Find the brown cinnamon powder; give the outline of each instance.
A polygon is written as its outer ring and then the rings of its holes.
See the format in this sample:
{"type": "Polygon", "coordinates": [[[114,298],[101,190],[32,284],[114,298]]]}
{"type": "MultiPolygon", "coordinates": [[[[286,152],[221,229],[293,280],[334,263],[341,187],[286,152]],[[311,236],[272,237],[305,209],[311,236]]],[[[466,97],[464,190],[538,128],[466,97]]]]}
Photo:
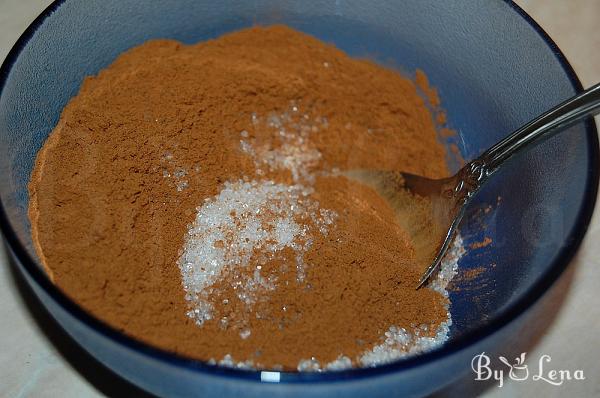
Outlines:
{"type": "MultiPolygon", "coordinates": [[[[153,40],[126,52],[96,76],[86,78],[78,95],[67,104],[59,123],[40,152],[30,183],[30,215],[36,250],[55,283],[83,307],[118,330],[161,348],[204,360],[232,357],[237,361],[251,360],[256,367],[296,369],[300,360],[314,358],[324,365],[344,354],[356,365],[358,356],[377,345],[391,325],[411,331],[425,324],[422,335],[432,335],[447,316],[447,299],[435,290],[415,288],[422,269],[415,265],[414,246],[387,203],[371,189],[337,174],[337,170],[368,168],[406,171],[431,177],[447,175],[443,147],[437,142],[434,120],[413,82],[368,61],[351,59],[341,51],[304,34],[282,26],[250,28],[190,47],[171,40],[153,40]],[[182,284],[181,255],[200,208],[215,199],[228,183],[245,182],[266,182],[307,188],[306,200],[318,207],[315,218],[305,222],[309,231],[302,241],[302,279],[297,274],[298,252],[289,244],[260,263],[261,278],[270,278],[270,287],[257,290],[250,304],[242,299],[234,281],[250,280],[255,272],[254,262],[261,253],[252,251],[250,267],[225,268],[210,289],[211,317],[200,324],[187,314],[194,309],[182,284]],[[285,167],[260,162],[275,153],[288,153],[285,167]],[[334,221],[319,230],[320,208],[332,212],[334,221]],[[295,147],[286,140],[281,131],[306,131],[291,138],[295,147]],[[297,169],[293,159],[315,153],[297,169]]],[[[275,213],[260,220],[270,234],[275,213]]],[[[213,244],[219,250],[226,238],[213,244]]],[[[419,73],[420,84],[427,80],[419,73]]]]}
{"type": "Polygon", "coordinates": [[[474,242],[470,244],[470,248],[473,249],[480,249],[486,247],[492,243],[492,239],[489,237],[484,237],[483,241],[479,242],[474,242]]]}

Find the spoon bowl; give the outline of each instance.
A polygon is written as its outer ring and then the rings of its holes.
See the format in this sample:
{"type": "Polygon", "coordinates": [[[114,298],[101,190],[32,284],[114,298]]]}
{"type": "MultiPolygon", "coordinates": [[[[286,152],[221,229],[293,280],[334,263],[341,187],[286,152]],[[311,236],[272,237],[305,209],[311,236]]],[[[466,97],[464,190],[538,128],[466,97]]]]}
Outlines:
{"type": "Polygon", "coordinates": [[[404,172],[373,170],[354,170],[346,173],[347,177],[355,179],[372,187],[387,200],[397,215],[398,221],[410,234],[414,242],[417,263],[425,269],[416,289],[424,286],[438,268],[447,251],[465,212],[468,203],[490,176],[512,157],[537,145],[585,118],[600,113],[600,83],[599,83],[542,114],[487,150],[482,155],[465,165],[453,176],[441,179],[432,179],[404,172]]]}

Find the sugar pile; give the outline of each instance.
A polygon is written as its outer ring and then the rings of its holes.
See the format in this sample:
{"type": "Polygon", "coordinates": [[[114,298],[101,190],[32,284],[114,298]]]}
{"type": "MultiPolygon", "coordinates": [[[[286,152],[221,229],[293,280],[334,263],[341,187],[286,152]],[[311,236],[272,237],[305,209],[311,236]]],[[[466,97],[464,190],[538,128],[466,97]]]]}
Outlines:
{"type": "Polygon", "coordinates": [[[209,199],[199,208],[195,221],[189,228],[183,252],[179,260],[179,265],[187,294],[186,299],[192,303],[192,308],[188,314],[200,324],[212,317],[212,306],[208,300],[212,292],[211,287],[218,279],[226,268],[235,274],[236,267],[255,267],[252,279],[237,274],[235,281],[238,297],[249,306],[254,302],[258,293],[274,289],[275,280],[261,276],[261,265],[277,256],[285,248],[291,248],[295,252],[297,277],[300,282],[304,279],[304,266],[303,255],[312,245],[311,235],[315,233],[325,234],[334,217],[331,212],[319,208],[318,203],[308,198],[311,190],[301,185],[289,186],[268,181],[244,181],[226,182],[223,189],[215,198],[209,199]],[[316,231],[311,231],[311,226],[315,226],[316,231]]]}
{"type": "Polygon", "coordinates": [[[272,142],[257,143],[249,137],[248,132],[244,130],[241,134],[240,147],[242,151],[253,157],[259,175],[263,173],[262,167],[266,166],[271,170],[289,170],[295,183],[303,182],[309,184],[314,182],[314,174],[312,170],[318,163],[321,158],[321,153],[315,148],[310,145],[310,135],[328,127],[327,119],[319,117],[311,118],[309,114],[301,114],[298,106],[292,103],[290,110],[281,114],[272,113],[265,118],[261,118],[255,115],[252,116],[252,125],[257,128],[277,130],[278,145],[274,146],[272,142]]]}
{"type": "MultiPolygon", "coordinates": [[[[451,315],[448,311],[448,319],[439,325],[433,336],[428,331],[427,327],[423,325],[415,329],[413,333],[393,325],[385,333],[381,343],[364,352],[356,361],[361,367],[370,367],[382,365],[396,360],[432,350],[442,345],[449,337],[449,329],[452,324],[451,315]]],[[[442,263],[439,271],[427,287],[438,291],[444,295],[448,295],[447,286],[457,272],[458,262],[465,252],[461,236],[457,235],[442,263]]],[[[322,368],[316,358],[301,361],[298,366],[298,371],[341,370],[351,368],[352,364],[350,358],[342,355],[338,359],[327,364],[322,368]]]]}
{"type": "Polygon", "coordinates": [[[291,103],[289,110],[280,114],[272,113],[265,118],[252,114],[251,123],[256,128],[276,130],[280,145],[274,149],[271,142],[257,144],[246,130],[241,131],[240,149],[254,159],[257,175],[264,175],[261,167],[266,166],[271,170],[284,169],[291,173],[295,185],[280,184],[267,180],[257,181],[248,179],[226,182],[221,192],[215,198],[208,198],[202,206],[198,207],[196,218],[188,230],[183,250],[178,262],[187,299],[191,306],[188,315],[200,325],[213,317],[213,308],[209,299],[213,292],[211,286],[222,276],[224,269],[233,274],[238,298],[250,306],[255,302],[257,296],[275,288],[275,278],[261,276],[261,267],[266,261],[274,259],[285,248],[291,248],[295,252],[297,278],[300,283],[304,280],[305,267],[303,255],[311,246],[314,234],[326,235],[336,216],[335,211],[319,208],[319,203],[311,199],[313,176],[310,169],[318,163],[321,156],[319,151],[309,146],[309,135],[327,127],[326,119],[318,118],[312,121],[308,114],[300,114],[297,104],[291,103]],[[238,267],[246,268],[251,265],[255,267],[252,279],[237,272],[238,267]]]}
{"type": "MultiPolygon", "coordinates": [[[[161,159],[165,167],[162,170],[162,174],[164,178],[173,178],[175,183],[176,189],[179,193],[189,187],[189,183],[187,178],[188,172],[183,168],[175,165],[173,155],[170,151],[166,151],[161,159]]],[[[199,165],[195,165],[195,171],[197,172],[199,169],[199,165]]]]}

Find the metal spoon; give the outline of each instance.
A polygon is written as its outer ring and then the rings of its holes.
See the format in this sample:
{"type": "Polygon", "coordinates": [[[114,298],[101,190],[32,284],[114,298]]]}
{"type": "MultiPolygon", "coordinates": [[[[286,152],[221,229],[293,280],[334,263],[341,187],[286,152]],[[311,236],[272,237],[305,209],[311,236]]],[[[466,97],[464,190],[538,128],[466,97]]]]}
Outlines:
{"type": "Polygon", "coordinates": [[[431,179],[409,173],[374,170],[355,170],[345,173],[348,177],[356,179],[375,188],[392,206],[396,212],[399,221],[411,235],[415,244],[416,257],[419,264],[428,265],[418,284],[417,289],[424,285],[438,267],[448,249],[469,202],[491,175],[501,167],[508,159],[533,147],[587,117],[600,113],[600,83],[592,87],[564,102],[536,118],[490,148],[477,158],[469,162],[452,177],[441,179],[431,179]],[[422,216],[427,213],[431,214],[429,218],[422,216]]]}

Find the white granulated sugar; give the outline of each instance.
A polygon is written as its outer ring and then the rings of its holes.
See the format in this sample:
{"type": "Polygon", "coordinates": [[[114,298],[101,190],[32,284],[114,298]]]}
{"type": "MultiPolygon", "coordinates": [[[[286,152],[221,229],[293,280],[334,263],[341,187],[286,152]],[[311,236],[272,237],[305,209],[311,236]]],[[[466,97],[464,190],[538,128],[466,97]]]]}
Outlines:
{"type": "Polygon", "coordinates": [[[237,293],[238,298],[246,304],[250,305],[256,302],[257,296],[258,293],[276,289],[275,288],[275,281],[272,277],[268,278],[263,277],[260,273],[260,266],[257,266],[251,278],[244,276],[242,281],[238,281],[238,286],[237,293]]]}
{"type": "MultiPolygon", "coordinates": [[[[189,174],[184,168],[178,167],[174,167],[172,174],[168,168],[164,168],[162,172],[163,177],[168,178],[173,177],[177,191],[180,192],[188,188],[189,184],[188,180],[184,178],[189,174]]],[[[170,151],[166,151],[161,160],[162,162],[166,162],[168,167],[172,167],[175,163],[173,155],[170,151]]],[[[199,165],[195,165],[195,171],[198,172],[199,170],[199,165]]]]}
{"type": "MultiPolygon", "coordinates": [[[[323,128],[327,128],[328,124],[326,118],[317,118],[313,120],[306,114],[299,118],[293,116],[300,111],[297,105],[291,105],[291,111],[280,114],[269,114],[262,126],[260,119],[254,114],[252,120],[253,124],[264,128],[277,130],[277,136],[281,144],[275,149],[269,142],[258,146],[251,140],[241,139],[240,144],[241,150],[254,158],[255,164],[258,170],[265,164],[270,170],[289,170],[295,183],[310,183],[314,181],[314,176],[310,169],[317,165],[321,158],[321,153],[309,145],[309,137],[311,133],[317,133],[323,128]]],[[[245,130],[239,134],[244,138],[249,138],[249,133],[245,130]]]]}
{"type": "Polygon", "coordinates": [[[182,168],[176,168],[173,173],[174,177],[179,178],[185,177],[184,176],[188,173],[182,168]]]}
{"type": "Polygon", "coordinates": [[[440,293],[446,297],[448,296],[447,286],[457,273],[458,269],[458,262],[462,256],[466,253],[466,251],[463,245],[463,240],[460,234],[457,234],[449,248],[448,251],[442,261],[438,272],[435,278],[430,281],[428,287],[440,293]]]}
{"type": "Polygon", "coordinates": [[[276,223],[274,233],[277,242],[284,246],[287,246],[291,244],[296,236],[300,234],[300,228],[298,224],[289,219],[279,219],[276,223]]]}
{"type": "Polygon", "coordinates": [[[244,140],[240,140],[240,148],[243,152],[248,154],[252,156],[255,156],[255,152],[253,146],[248,142],[244,140]]]}
{"type": "Polygon", "coordinates": [[[325,366],[325,370],[337,371],[352,368],[352,362],[350,358],[342,355],[335,360],[329,363],[325,366]]]}
{"type": "Polygon", "coordinates": [[[177,181],[176,186],[178,192],[180,192],[187,188],[189,184],[188,184],[187,180],[179,180],[181,181],[177,181]]]}
{"type": "Polygon", "coordinates": [[[170,151],[166,151],[163,153],[162,160],[168,161],[171,161],[173,159],[173,155],[170,151]]]}
{"type": "Polygon", "coordinates": [[[301,372],[317,372],[321,370],[320,364],[313,356],[313,358],[305,360],[301,360],[297,366],[297,370],[301,372]]]}
{"type": "Polygon", "coordinates": [[[273,150],[268,150],[262,149],[262,161],[268,165],[272,170],[279,169],[287,169],[291,171],[294,182],[306,181],[310,181],[314,178],[311,174],[307,172],[307,169],[317,164],[321,157],[320,152],[314,149],[305,148],[306,145],[298,142],[284,143],[280,148],[273,150]]]}
{"type": "MultiPolygon", "coordinates": [[[[359,367],[372,367],[392,362],[402,358],[433,350],[443,344],[449,338],[449,329],[452,324],[451,314],[448,312],[446,321],[440,324],[431,338],[425,325],[409,333],[406,329],[391,325],[382,338],[382,342],[359,356],[356,361],[359,367]]],[[[429,284],[428,288],[435,290],[448,297],[447,285],[457,273],[458,262],[465,252],[461,236],[457,234],[448,252],[443,260],[439,271],[429,284]]],[[[298,366],[298,371],[331,371],[348,369],[352,367],[352,360],[342,355],[337,359],[322,367],[316,358],[301,361],[298,366]]]]}
{"type": "Polygon", "coordinates": [[[254,181],[246,182],[241,180],[236,182],[227,182],[216,197],[209,199],[199,208],[195,221],[189,227],[183,250],[178,262],[187,296],[192,308],[188,313],[199,325],[212,317],[212,307],[209,302],[210,288],[219,278],[226,267],[235,272],[236,267],[256,266],[252,277],[240,276],[236,282],[240,286],[235,286],[239,298],[247,304],[252,305],[261,291],[274,290],[276,281],[261,274],[260,264],[274,258],[285,248],[291,248],[296,254],[299,281],[303,278],[304,269],[303,255],[312,245],[311,233],[327,233],[327,228],[333,221],[335,214],[329,211],[321,212],[318,203],[309,198],[304,186],[277,184],[271,181],[254,181]],[[262,257],[253,258],[255,251],[259,251],[262,257]],[[314,222],[314,231],[309,231],[314,222]]]}
{"type": "MultiPolygon", "coordinates": [[[[364,367],[370,367],[382,365],[409,356],[432,350],[445,342],[448,337],[449,326],[451,325],[451,318],[448,316],[448,320],[440,325],[433,337],[420,336],[418,328],[413,335],[403,328],[399,328],[395,326],[391,326],[385,334],[385,339],[383,343],[375,346],[370,350],[364,353],[359,359],[360,365],[364,367]]],[[[423,332],[428,330],[422,327],[423,332]]]]}
{"type": "Polygon", "coordinates": [[[255,368],[253,361],[249,360],[241,362],[235,362],[231,355],[227,354],[223,359],[217,362],[213,359],[209,360],[209,364],[218,364],[218,365],[231,368],[244,369],[250,370],[255,368]]]}

